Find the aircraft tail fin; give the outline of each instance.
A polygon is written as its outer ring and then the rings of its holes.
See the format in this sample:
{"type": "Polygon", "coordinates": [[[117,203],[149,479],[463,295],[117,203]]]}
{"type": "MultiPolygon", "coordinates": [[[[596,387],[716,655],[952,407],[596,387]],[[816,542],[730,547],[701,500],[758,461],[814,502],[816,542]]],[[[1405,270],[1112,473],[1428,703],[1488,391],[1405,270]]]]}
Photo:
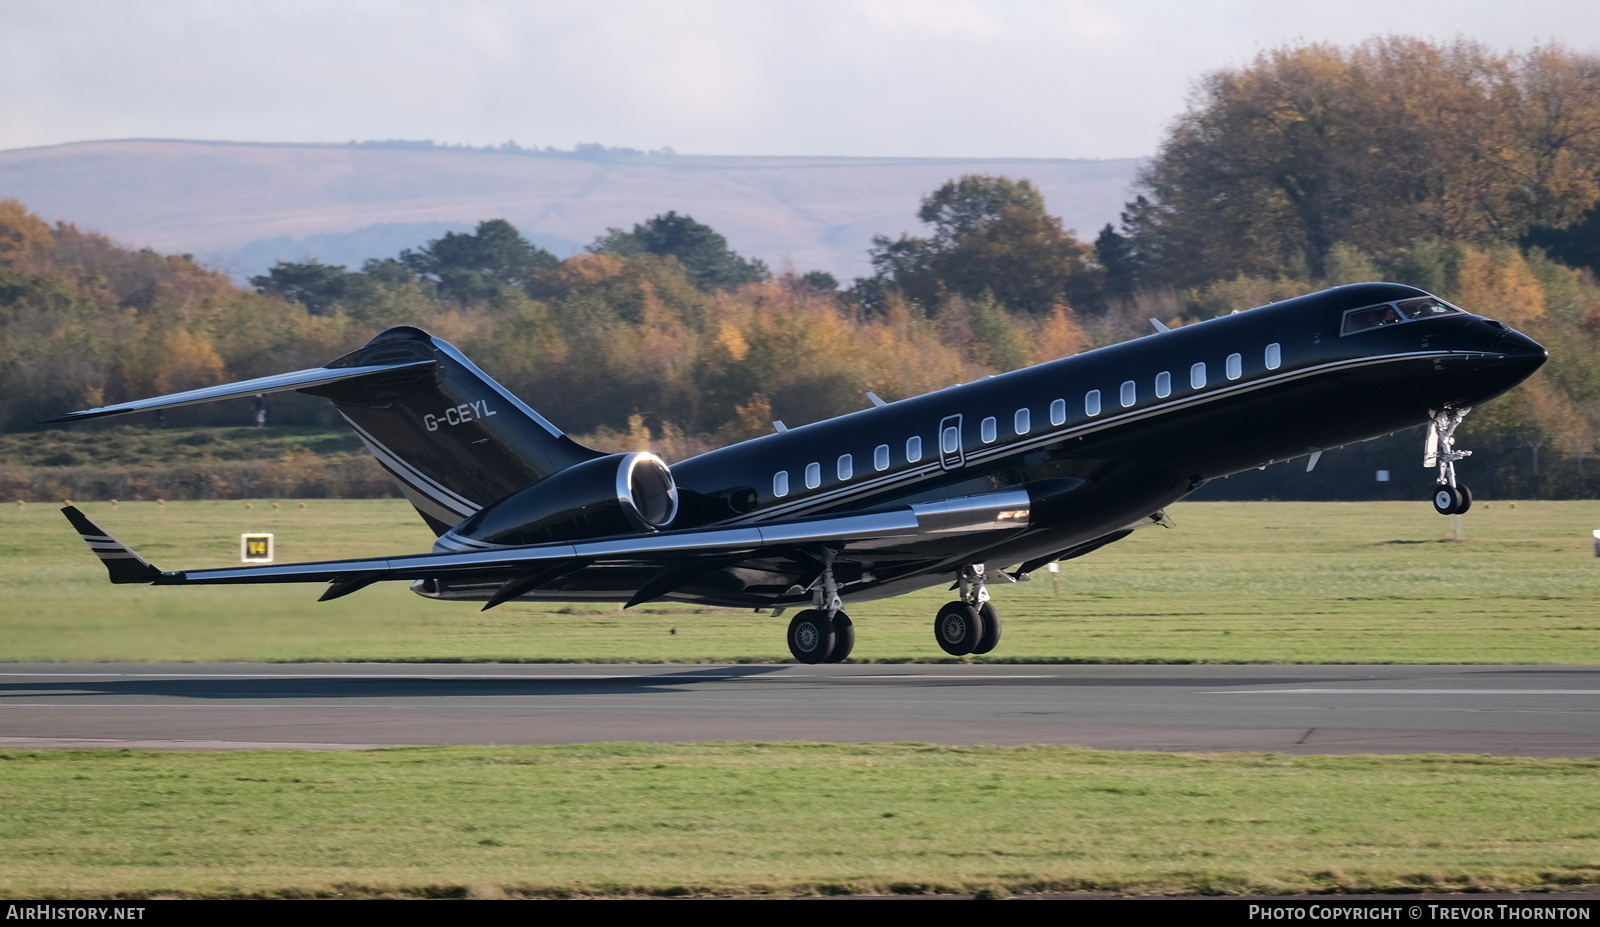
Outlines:
{"type": "Polygon", "coordinates": [[[292,389],[331,400],[435,533],[441,535],[482,507],[554,473],[603,454],[578,444],[474,365],[451,344],[413,327],[395,327],[379,334],[366,345],[322,367],[76,412],[51,421],[62,422],[292,389]]]}
{"type": "Polygon", "coordinates": [[[100,558],[108,570],[113,584],[152,583],[160,575],[160,571],[132,549],[96,525],[76,507],[68,505],[62,509],[65,516],[96,556],[100,558]]]}
{"type": "Polygon", "coordinates": [[[363,347],[328,364],[330,368],[388,365],[399,371],[393,379],[362,378],[315,385],[299,390],[331,400],[436,533],[440,535],[484,506],[561,470],[604,455],[577,443],[469,361],[455,346],[413,327],[397,327],[381,333],[363,347]],[[433,363],[413,371],[407,363],[418,359],[433,363]]]}

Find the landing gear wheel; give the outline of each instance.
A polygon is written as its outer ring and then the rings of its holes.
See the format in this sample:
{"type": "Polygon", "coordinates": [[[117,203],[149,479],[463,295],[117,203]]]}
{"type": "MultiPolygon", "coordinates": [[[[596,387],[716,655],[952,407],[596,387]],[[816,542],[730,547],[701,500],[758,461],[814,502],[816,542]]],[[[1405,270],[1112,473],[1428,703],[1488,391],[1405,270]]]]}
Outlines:
{"type": "Polygon", "coordinates": [[[1463,505],[1463,495],[1460,489],[1452,486],[1445,486],[1441,485],[1435,489],[1432,499],[1433,506],[1438,514],[1445,515],[1459,514],[1463,505]]]}
{"type": "Polygon", "coordinates": [[[1001,638],[1002,628],[1002,623],[998,612],[990,602],[985,602],[977,609],[984,629],[979,643],[970,652],[974,654],[985,654],[991,652],[998,644],[1001,638]]]}
{"type": "Polygon", "coordinates": [[[1469,488],[1464,484],[1458,484],[1457,489],[1461,496],[1462,500],[1458,508],[1454,514],[1465,514],[1470,508],[1473,501],[1473,497],[1469,488]]]}
{"type": "Polygon", "coordinates": [[[855,641],[855,633],[852,620],[844,613],[839,611],[833,618],[834,642],[832,648],[824,662],[829,663],[839,663],[844,661],[852,651],[855,641]]]}
{"type": "Polygon", "coordinates": [[[971,653],[981,642],[984,632],[982,619],[978,611],[963,601],[952,601],[941,608],[934,622],[935,639],[943,651],[951,655],[959,656],[971,653]]]}
{"type": "Polygon", "coordinates": [[[835,642],[834,624],[825,613],[812,609],[807,609],[796,614],[790,623],[787,635],[788,644],[792,654],[800,663],[817,664],[825,661],[834,648],[835,642]]]}

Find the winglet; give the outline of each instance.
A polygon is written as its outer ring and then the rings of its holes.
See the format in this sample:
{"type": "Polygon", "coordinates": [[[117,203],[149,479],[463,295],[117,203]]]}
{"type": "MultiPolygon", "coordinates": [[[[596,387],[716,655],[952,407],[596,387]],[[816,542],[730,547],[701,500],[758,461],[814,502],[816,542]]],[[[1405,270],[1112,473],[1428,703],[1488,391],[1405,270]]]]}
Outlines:
{"type": "Polygon", "coordinates": [[[61,510],[83,539],[107,567],[111,582],[115,584],[142,583],[153,583],[162,573],[141,556],[88,519],[79,509],[69,505],[61,510]]]}

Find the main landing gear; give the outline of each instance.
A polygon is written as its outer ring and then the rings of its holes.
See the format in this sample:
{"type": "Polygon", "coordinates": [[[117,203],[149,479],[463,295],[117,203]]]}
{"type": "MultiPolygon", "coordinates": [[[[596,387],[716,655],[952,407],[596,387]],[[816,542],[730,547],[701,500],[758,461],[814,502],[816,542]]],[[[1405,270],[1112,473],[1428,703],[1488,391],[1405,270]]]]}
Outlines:
{"type": "Polygon", "coordinates": [[[1457,482],[1454,463],[1471,455],[1471,451],[1457,451],[1454,444],[1454,432],[1470,411],[1470,406],[1457,409],[1448,409],[1433,414],[1425,442],[1424,466],[1438,468],[1437,487],[1431,496],[1435,511],[1442,515],[1457,515],[1465,513],[1472,505],[1472,494],[1468,487],[1457,482]]]}
{"type": "MultiPolygon", "coordinates": [[[[835,551],[825,550],[823,554],[823,571],[812,587],[814,607],[797,613],[788,625],[787,640],[791,653],[798,662],[806,664],[837,663],[844,661],[853,649],[855,641],[853,622],[844,612],[833,570],[835,551]]],[[[950,655],[986,654],[998,646],[1002,631],[1001,617],[991,602],[985,583],[985,564],[973,564],[962,568],[956,581],[962,598],[942,606],[934,621],[935,638],[941,648],[950,655]]]]}
{"type": "Polygon", "coordinates": [[[842,610],[842,602],[833,569],[833,561],[837,551],[823,550],[823,571],[813,589],[815,608],[804,610],[796,614],[790,623],[787,636],[789,647],[795,659],[803,664],[837,663],[847,659],[855,644],[855,633],[852,620],[842,610]]]}
{"type": "Polygon", "coordinates": [[[1002,624],[999,614],[992,604],[985,583],[985,567],[982,563],[964,567],[958,576],[957,585],[961,592],[961,599],[948,603],[939,610],[934,622],[934,632],[937,644],[950,655],[983,654],[990,652],[998,645],[1001,636],[1002,624]]]}
{"type": "Polygon", "coordinates": [[[801,663],[809,664],[841,662],[848,657],[855,643],[855,632],[851,619],[842,611],[834,613],[830,619],[827,612],[816,609],[807,609],[795,614],[788,628],[788,642],[792,655],[801,663]]]}

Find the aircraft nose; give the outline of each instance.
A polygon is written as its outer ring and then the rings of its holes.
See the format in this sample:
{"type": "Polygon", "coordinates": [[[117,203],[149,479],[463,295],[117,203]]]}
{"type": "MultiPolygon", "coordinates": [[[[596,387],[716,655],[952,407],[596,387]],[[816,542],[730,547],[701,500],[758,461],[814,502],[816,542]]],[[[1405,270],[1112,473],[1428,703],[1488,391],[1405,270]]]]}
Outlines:
{"type": "Polygon", "coordinates": [[[1530,372],[1548,360],[1548,350],[1542,345],[1528,336],[1506,327],[1494,340],[1491,351],[1504,356],[1507,361],[1531,363],[1530,372]]]}
{"type": "Polygon", "coordinates": [[[1487,349],[1482,356],[1478,385],[1489,391],[1489,395],[1496,395],[1515,386],[1534,374],[1548,360],[1548,352],[1545,347],[1533,339],[1498,322],[1485,320],[1483,324],[1492,327],[1493,336],[1487,339],[1487,349]]]}

